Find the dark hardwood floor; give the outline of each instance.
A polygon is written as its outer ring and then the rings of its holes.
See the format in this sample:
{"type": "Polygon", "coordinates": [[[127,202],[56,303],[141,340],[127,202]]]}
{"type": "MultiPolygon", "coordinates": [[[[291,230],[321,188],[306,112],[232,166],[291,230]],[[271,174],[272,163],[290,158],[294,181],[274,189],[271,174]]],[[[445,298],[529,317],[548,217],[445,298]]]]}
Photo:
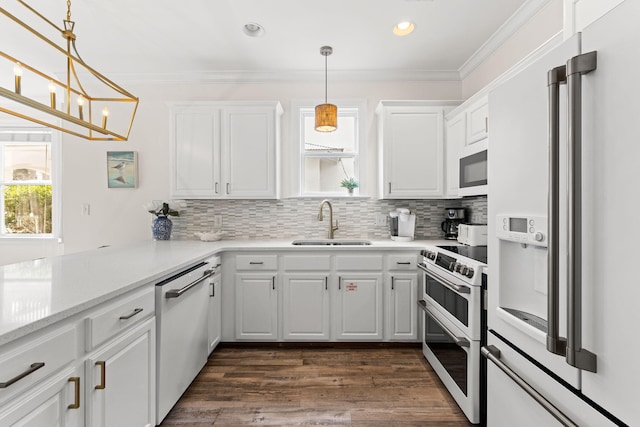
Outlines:
{"type": "Polygon", "coordinates": [[[203,369],[161,425],[210,426],[386,426],[427,426],[446,427],[470,425],[422,355],[420,347],[337,347],[300,346],[296,347],[256,347],[223,345],[214,352],[203,369]]]}

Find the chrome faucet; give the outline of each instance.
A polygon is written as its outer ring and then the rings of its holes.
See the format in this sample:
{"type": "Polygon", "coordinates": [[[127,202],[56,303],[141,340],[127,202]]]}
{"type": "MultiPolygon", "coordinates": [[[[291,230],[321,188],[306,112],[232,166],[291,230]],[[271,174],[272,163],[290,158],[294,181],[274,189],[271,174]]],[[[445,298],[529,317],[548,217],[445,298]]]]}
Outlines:
{"type": "Polygon", "coordinates": [[[334,227],[333,222],[333,211],[331,202],[326,199],[321,202],[319,209],[318,218],[319,221],[323,221],[323,208],[326,203],[329,208],[329,220],[328,239],[334,239],[334,231],[338,229],[338,220],[336,220],[334,227]]]}

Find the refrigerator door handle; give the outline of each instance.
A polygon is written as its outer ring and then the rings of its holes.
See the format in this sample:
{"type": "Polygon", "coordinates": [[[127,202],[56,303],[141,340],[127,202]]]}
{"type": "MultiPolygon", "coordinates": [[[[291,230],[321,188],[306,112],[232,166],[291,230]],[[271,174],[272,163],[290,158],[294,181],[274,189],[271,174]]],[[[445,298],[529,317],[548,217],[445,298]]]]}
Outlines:
{"type": "Polygon", "coordinates": [[[568,296],[567,346],[566,359],[568,364],[577,368],[593,372],[597,372],[597,362],[596,355],[582,348],[582,160],[582,75],[597,69],[597,55],[596,50],[588,53],[575,56],[567,61],[568,113],[568,176],[569,219],[568,252],[568,296]]]}
{"type": "Polygon", "coordinates": [[[556,407],[530,385],[508,366],[500,360],[500,350],[492,344],[481,348],[481,354],[487,359],[492,362],[520,387],[535,400],[556,419],[565,426],[570,427],[577,427],[579,426],[575,423],[556,407]]]}
{"type": "Polygon", "coordinates": [[[559,238],[560,234],[559,225],[559,206],[560,198],[559,194],[560,166],[559,162],[560,152],[560,86],[566,83],[566,66],[562,65],[553,69],[548,72],[549,151],[549,177],[548,200],[548,230],[547,253],[548,270],[547,287],[547,351],[558,355],[566,356],[566,338],[560,337],[559,326],[560,313],[559,306],[559,238]]]}

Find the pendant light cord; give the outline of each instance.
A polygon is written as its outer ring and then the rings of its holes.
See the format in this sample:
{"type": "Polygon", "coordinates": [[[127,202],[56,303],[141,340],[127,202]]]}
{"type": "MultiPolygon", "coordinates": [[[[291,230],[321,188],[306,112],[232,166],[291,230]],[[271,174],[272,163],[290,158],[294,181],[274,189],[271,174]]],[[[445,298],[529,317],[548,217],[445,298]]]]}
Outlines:
{"type": "Polygon", "coordinates": [[[328,87],[327,68],[327,56],[329,56],[325,54],[324,57],[325,55],[325,104],[329,103],[327,101],[328,97],[327,95],[328,87]]]}

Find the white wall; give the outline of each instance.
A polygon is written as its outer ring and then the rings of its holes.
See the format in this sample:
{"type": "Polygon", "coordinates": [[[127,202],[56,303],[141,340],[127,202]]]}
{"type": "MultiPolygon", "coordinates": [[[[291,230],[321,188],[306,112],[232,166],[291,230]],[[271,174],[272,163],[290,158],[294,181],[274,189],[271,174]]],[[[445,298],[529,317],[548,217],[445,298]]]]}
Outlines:
{"type": "Polygon", "coordinates": [[[563,0],[552,0],[542,9],[497,49],[462,81],[462,99],[467,99],[517,63],[554,36],[563,31],[563,0]]]}

